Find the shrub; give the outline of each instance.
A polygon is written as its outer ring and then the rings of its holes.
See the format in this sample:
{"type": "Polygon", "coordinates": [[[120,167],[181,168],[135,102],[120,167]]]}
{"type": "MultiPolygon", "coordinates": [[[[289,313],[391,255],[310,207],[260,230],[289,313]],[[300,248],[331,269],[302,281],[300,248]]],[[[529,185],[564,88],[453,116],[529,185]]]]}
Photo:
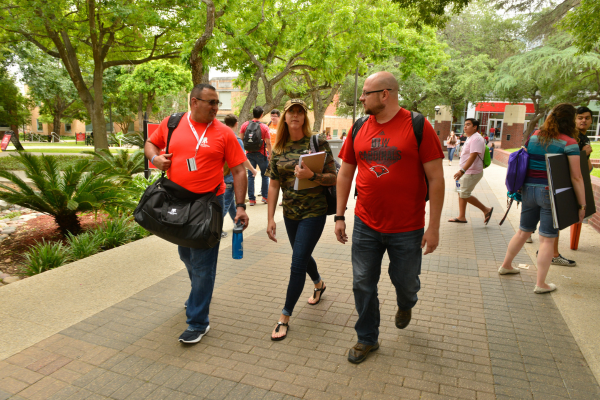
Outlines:
{"type": "Polygon", "coordinates": [[[131,227],[132,239],[133,241],[141,239],[147,237],[151,235],[151,233],[136,223],[132,223],[131,227]]]}
{"type": "Polygon", "coordinates": [[[71,260],[73,261],[85,258],[95,254],[101,250],[99,237],[92,230],[75,236],[71,234],[67,235],[68,250],[71,260]]]}
{"type": "Polygon", "coordinates": [[[127,190],[116,183],[110,170],[92,170],[92,161],[88,159],[79,160],[76,164],[66,167],[62,173],[55,159],[46,155],[36,156],[22,152],[17,156],[11,156],[25,166],[26,176],[32,180],[34,187],[32,188],[14,173],[0,170],[0,177],[7,179],[16,187],[0,184],[0,199],[12,204],[16,204],[36,211],[52,215],[57,223],[62,234],[66,236],[68,232],[75,234],[80,233],[81,227],[77,214],[81,211],[94,211],[110,205],[121,204],[127,196],[127,190]]]}
{"type": "Polygon", "coordinates": [[[25,254],[26,264],[21,269],[20,274],[28,276],[32,276],[61,266],[69,261],[69,256],[68,251],[61,242],[47,243],[42,238],[42,242],[38,242],[25,254]]]}
{"type": "Polygon", "coordinates": [[[101,247],[106,250],[114,248],[130,242],[133,237],[131,218],[129,217],[123,217],[110,220],[101,225],[96,232],[101,247]]]}

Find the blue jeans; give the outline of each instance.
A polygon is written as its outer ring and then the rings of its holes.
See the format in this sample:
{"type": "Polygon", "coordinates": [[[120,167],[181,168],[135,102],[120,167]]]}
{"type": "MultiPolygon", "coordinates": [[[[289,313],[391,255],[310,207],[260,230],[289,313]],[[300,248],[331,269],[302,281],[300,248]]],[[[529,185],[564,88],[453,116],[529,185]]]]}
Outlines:
{"type": "Polygon", "coordinates": [[[324,228],[326,220],[326,215],[322,216],[308,218],[300,220],[294,220],[284,217],[284,221],[289,240],[293,250],[290,276],[285,303],[282,314],[287,316],[291,316],[294,308],[304,288],[307,272],[314,284],[318,284],[321,281],[316,262],[312,256],[312,253],[320,238],[324,228]]]}
{"type": "Polygon", "coordinates": [[[549,196],[549,190],[540,186],[534,186],[525,184],[522,189],[522,204],[519,229],[524,232],[534,232],[539,221],[539,234],[545,237],[554,238],[558,236],[558,229],[554,229],[551,207],[551,202],[549,196]]]}
{"type": "Polygon", "coordinates": [[[224,198],[223,219],[226,215],[228,212],[233,221],[234,220],[237,212],[235,202],[235,196],[233,183],[226,183],[226,190],[224,194],[224,198]]]}
{"type": "MultiPolygon", "coordinates": [[[[205,330],[209,325],[209,309],[215,282],[217,261],[220,243],[213,248],[209,249],[198,249],[179,246],[178,249],[180,257],[187,269],[191,282],[191,289],[190,294],[186,303],[187,307],[186,312],[188,329],[193,330],[205,330]]],[[[223,195],[216,197],[223,207],[223,195]]]]}
{"type": "Polygon", "coordinates": [[[377,287],[381,273],[381,266],[383,255],[387,249],[390,262],[388,272],[396,291],[398,308],[402,310],[408,310],[413,308],[418,300],[417,293],[420,289],[420,279],[422,254],[421,243],[424,232],[423,228],[414,231],[398,233],[380,233],[370,228],[355,216],[355,220],[352,241],[353,289],[358,317],[355,327],[358,338],[358,342],[367,345],[375,345],[378,341],[380,314],[377,287]]]}
{"type": "MultiPolygon", "coordinates": [[[[253,168],[260,168],[262,180],[261,187],[261,194],[264,199],[268,198],[269,178],[265,174],[269,163],[267,157],[259,153],[248,153],[247,158],[250,162],[253,168]]],[[[248,172],[248,196],[250,200],[255,200],[255,178],[250,170],[248,172]]]]}
{"type": "Polygon", "coordinates": [[[457,149],[454,148],[448,148],[448,157],[450,162],[452,162],[455,150],[457,149]]]}

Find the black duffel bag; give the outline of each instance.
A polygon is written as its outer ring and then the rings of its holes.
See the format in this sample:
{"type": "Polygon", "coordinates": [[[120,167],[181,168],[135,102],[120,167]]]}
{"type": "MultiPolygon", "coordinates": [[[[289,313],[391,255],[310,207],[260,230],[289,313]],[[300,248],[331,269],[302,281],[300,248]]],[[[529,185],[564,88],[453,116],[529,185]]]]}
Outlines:
{"type": "MultiPolygon", "coordinates": [[[[223,211],[216,195],[219,189],[220,185],[212,192],[200,194],[194,193],[171,181],[165,177],[163,172],[161,178],[147,188],[134,212],[135,221],[141,226],[155,235],[175,244],[186,247],[203,249],[212,248],[218,244],[221,238],[223,219],[223,211]]],[[[166,150],[167,154],[172,132],[177,126],[183,114],[174,114],[169,118],[168,125],[169,131],[166,150]]]]}

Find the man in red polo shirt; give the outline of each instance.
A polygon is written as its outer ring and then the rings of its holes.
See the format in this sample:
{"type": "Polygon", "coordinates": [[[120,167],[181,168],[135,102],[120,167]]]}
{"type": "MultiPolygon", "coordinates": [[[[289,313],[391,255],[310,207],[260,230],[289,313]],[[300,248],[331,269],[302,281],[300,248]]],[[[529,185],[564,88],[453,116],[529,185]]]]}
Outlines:
{"type": "Polygon", "coordinates": [[[358,318],[355,327],[358,338],[357,344],[349,351],[348,360],[353,363],[361,363],[370,352],[379,349],[378,341],[380,314],[377,287],[381,271],[382,258],[386,250],[390,259],[389,274],[396,291],[398,309],[395,320],[396,327],[403,330],[411,321],[411,309],[415,306],[420,285],[419,275],[421,270],[422,248],[426,246],[425,254],[433,252],[438,245],[440,220],[445,191],[442,161],[444,157],[439,140],[429,122],[425,119],[420,147],[413,130],[411,113],[398,105],[398,83],[390,72],[379,72],[366,79],[360,99],[369,117],[353,139],[351,133],[344,143],[339,155],[343,162],[337,178],[337,207],[335,231],[338,241],[345,244],[348,240],[344,215],[353,177],[358,167],[356,186],[358,191],[352,240],[353,288],[358,318]],[[430,216],[428,229],[424,231],[427,186],[425,176],[429,181],[430,216]]]}
{"type": "MultiPolygon", "coordinates": [[[[220,104],[217,92],[213,86],[206,84],[199,84],[193,88],[190,97],[190,111],[183,116],[178,126],[173,132],[169,146],[169,154],[160,154],[161,149],[166,147],[168,132],[168,118],[164,119],[145,144],[145,155],[159,169],[167,172],[168,179],[195,193],[205,193],[213,191],[218,187],[217,198],[223,208],[223,195],[226,187],[223,177],[223,165],[227,162],[233,175],[237,214],[234,222],[241,221],[247,228],[248,217],[245,211],[245,196],[247,185],[246,171],[243,165],[246,157],[232,130],[215,118],[220,104]]],[[[208,315],[215,279],[219,245],[209,249],[198,249],[179,246],[179,254],[187,269],[191,282],[191,291],[186,303],[187,327],[178,340],[184,343],[198,343],[210,328],[208,315]]]]}

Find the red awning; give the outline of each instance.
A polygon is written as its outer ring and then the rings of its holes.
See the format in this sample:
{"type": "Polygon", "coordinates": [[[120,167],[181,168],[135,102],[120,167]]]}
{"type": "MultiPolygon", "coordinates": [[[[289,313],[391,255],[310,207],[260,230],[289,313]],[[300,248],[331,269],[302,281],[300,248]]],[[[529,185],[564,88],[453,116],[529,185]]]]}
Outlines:
{"type": "MultiPolygon", "coordinates": [[[[476,104],[476,111],[485,112],[492,112],[497,113],[504,112],[507,105],[511,105],[513,103],[503,102],[484,102],[476,104]]],[[[520,105],[526,105],[526,114],[531,114],[535,113],[534,103],[517,103],[520,105]]]]}

